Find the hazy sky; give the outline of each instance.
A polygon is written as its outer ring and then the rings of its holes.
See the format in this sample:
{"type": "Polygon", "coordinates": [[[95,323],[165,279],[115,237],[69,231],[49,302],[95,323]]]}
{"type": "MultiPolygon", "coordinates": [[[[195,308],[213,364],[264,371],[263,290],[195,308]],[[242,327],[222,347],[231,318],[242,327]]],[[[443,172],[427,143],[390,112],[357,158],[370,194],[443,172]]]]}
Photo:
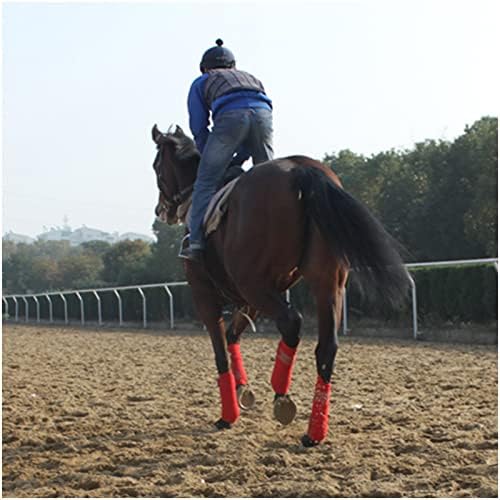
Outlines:
{"type": "Polygon", "coordinates": [[[454,140],[467,125],[486,115],[498,116],[499,9],[497,0],[446,1],[442,0],[358,0],[339,2],[267,2],[70,3],[3,3],[3,136],[3,229],[34,236],[46,227],[62,225],[65,214],[72,229],[85,224],[102,230],[151,234],[157,191],[152,167],[155,151],[150,132],[154,122],[164,131],[174,122],[188,131],[187,94],[191,81],[199,75],[198,68],[202,53],[220,36],[236,56],[237,66],[260,77],[274,103],[275,155],[303,154],[318,158],[345,148],[368,155],[392,148],[407,148],[427,138],[454,140]]]}

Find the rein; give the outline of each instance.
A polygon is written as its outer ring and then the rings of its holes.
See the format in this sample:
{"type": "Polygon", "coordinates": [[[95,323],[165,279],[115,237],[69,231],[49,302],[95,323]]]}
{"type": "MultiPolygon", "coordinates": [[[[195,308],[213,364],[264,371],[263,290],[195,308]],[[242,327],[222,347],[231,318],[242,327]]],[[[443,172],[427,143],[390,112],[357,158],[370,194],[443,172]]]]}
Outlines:
{"type": "Polygon", "coordinates": [[[178,219],[184,222],[190,207],[192,203],[192,197],[190,194],[186,199],[185,201],[178,205],[177,210],[177,215],[178,219]]]}
{"type": "Polygon", "coordinates": [[[180,205],[188,199],[192,193],[194,188],[194,183],[193,183],[180,191],[180,192],[174,195],[172,199],[172,204],[180,205]]]}
{"type": "Polygon", "coordinates": [[[194,184],[191,184],[172,197],[172,199],[169,199],[162,193],[163,200],[162,201],[168,211],[171,207],[176,207],[176,212],[178,219],[184,222],[186,216],[192,201],[192,195],[194,184]]]}

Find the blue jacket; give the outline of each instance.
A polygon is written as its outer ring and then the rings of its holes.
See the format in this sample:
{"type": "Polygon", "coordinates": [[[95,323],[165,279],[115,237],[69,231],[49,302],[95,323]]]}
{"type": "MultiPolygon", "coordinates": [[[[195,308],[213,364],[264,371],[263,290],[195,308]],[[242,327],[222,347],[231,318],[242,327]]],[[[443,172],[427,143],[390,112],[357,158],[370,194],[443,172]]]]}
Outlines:
{"type": "Polygon", "coordinates": [[[212,120],[215,122],[217,115],[223,112],[234,109],[249,108],[257,109],[262,108],[272,109],[272,100],[263,93],[254,91],[242,90],[223,95],[215,100],[210,110],[204,98],[204,84],[209,75],[206,73],[195,79],[191,86],[188,97],[188,107],[190,128],[199,151],[202,153],[209,135],[208,127],[209,123],[210,112],[212,112],[212,120]]]}

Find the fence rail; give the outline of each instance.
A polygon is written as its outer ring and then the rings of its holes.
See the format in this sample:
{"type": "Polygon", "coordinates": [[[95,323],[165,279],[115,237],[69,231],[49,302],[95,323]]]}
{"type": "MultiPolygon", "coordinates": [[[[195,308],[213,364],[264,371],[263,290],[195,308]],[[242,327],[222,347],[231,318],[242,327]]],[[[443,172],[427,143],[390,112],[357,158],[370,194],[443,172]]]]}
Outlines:
{"type": "MultiPolygon", "coordinates": [[[[82,294],[91,294],[97,299],[98,325],[103,325],[102,314],[101,293],[111,292],[116,296],[118,307],[118,325],[123,326],[123,304],[120,292],[127,290],[136,290],[142,298],[142,317],[143,327],[147,328],[147,300],[144,290],[154,288],[164,289],[168,298],[170,328],[175,329],[175,317],[174,299],[171,289],[175,287],[188,286],[187,281],[152,284],[72,290],[39,293],[35,294],[18,294],[2,296],[2,300],[5,306],[7,317],[9,317],[9,299],[14,303],[14,320],[19,323],[19,299],[25,303],[25,322],[29,322],[29,299],[32,299],[36,307],[36,321],[40,324],[40,299],[44,298],[48,301],[49,311],[49,322],[54,323],[53,306],[53,300],[58,296],[63,303],[65,324],[69,324],[67,296],[74,295],[78,298],[80,306],[80,323],[85,326],[85,306],[82,294]]],[[[489,264],[493,265],[498,273],[498,258],[488,258],[486,259],[476,259],[418,263],[405,264],[408,271],[414,269],[436,267],[450,267],[480,265],[489,264]]],[[[418,339],[417,293],[415,281],[408,272],[411,285],[412,311],[412,322],[413,338],[418,339]]],[[[343,334],[346,335],[348,326],[347,294],[344,294],[343,321],[343,334]]],[[[291,299],[288,289],[287,294],[287,300],[291,299]]]]}
{"type": "Polygon", "coordinates": [[[169,313],[170,327],[175,329],[174,312],[174,299],[171,290],[172,287],[187,286],[187,281],[176,282],[101,288],[95,288],[49,292],[34,294],[19,294],[3,296],[2,299],[6,307],[6,312],[9,316],[9,299],[13,300],[15,307],[15,321],[19,323],[19,306],[18,299],[22,299],[25,304],[25,321],[29,323],[29,304],[28,299],[33,299],[36,305],[37,311],[37,322],[40,322],[40,306],[39,297],[43,297],[48,301],[49,307],[49,322],[54,323],[53,312],[53,298],[58,297],[62,300],[64,308],[64,323],[69,325],[68,308],[66,296],[75,295],[78,299],[80,306],[80,323],[85,326],[85,309],[82,294],[91,294],[95,296],[97,301],[98,319],[98,324],[102,326],[102,310],[101,297],[99,294],[107,292],[113,292],[117,300],[118,306],[118,322],[121,327],[123,324],[123,304],[120,292],[127,290],[137,290],[142,299],[142,305],[143,327],[147,328],[147,300],[143,290],[154,288],[161,288],[165,290],[169,301],[169,313]]]}

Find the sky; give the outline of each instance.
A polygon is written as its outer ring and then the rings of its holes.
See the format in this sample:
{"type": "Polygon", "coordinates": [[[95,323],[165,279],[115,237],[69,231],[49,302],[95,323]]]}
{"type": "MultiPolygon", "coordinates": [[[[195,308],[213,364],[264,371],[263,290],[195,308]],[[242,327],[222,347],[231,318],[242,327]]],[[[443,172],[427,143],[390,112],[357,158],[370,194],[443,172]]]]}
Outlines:
{"type": "Polygon", "coordinates": [[[201,56],[220,36],[235,55],[238,68],[249,71],[262,81],[274,107],[275,157],[302,154],[316,158],[345,149],[369,156],[392,148],[405,150],[426,139],[454,140],[469,125],[484,116],[498,116],[499,13],[498,0],[373,0],[285,2],[271,0],[248,2],[164,2],[32,3],[2,2],[2,234],[8,231],[34,236],[51,227],[62,226],[64,217],[73,229],[84,225],[110,232],[135,232],[151,235],[157,191],[152,165],[156,151],[150,133],[155,122],[162,131],[177,123],[188,133],[187,93],[192,82],[198,75],[201,56]]]}

